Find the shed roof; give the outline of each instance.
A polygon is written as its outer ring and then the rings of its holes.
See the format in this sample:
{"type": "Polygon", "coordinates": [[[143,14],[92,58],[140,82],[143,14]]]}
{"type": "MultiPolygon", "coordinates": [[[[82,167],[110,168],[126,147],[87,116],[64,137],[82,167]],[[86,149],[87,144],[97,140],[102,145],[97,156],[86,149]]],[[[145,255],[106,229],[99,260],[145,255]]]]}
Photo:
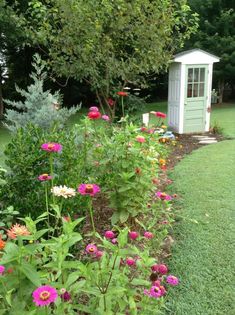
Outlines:
{"type": "Polygon", "coordinates": [[[194,61],[209,63],[219,62],[219,57],[200,49],[193,49],[185,51],[179,53],[175,55],[173,61],[176,62],[188,63],[191,64],[196,62],[194,61]]]}

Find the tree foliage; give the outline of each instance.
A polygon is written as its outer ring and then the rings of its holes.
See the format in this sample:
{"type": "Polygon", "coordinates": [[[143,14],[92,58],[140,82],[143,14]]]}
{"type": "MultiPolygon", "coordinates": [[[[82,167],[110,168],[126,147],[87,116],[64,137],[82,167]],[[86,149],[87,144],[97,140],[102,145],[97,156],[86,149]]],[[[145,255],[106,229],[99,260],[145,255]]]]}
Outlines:
{"type": "Polygon", "coordinates": [[[222,101],[224,87],[226,83],[233,84],[235,77],[235,5],[233,1],[229,0],[210,0],[206,1],[202,0],[189,0],[189,3],[193,11],[197,12],[200,18],[198,31],[191,38],[187,43],[188,47],[192,48],[192,47],[204,49],[220,57],[220,62],[215,65],[215,78],[218,83],[221,100],[222,101]]]}
{"type": "Polygon", "coordinates": [[[61,0],[45,1],[31,0],[27,11],[24,16],[24,21],[27,28],[27,34],[48,53],[48,58],[50,65],[58,75],[70,77],[88,82],[101,102],[105,103],[116,87],[122,87],[127,81],[136,84],[143,84],[143,75],[154,73],[166,68],[176,48],[182,47],[183,43],[191,34],[195,30],[197,17],[191,11],[185,0],[132,0],[128,1],[120,0],[85,0],[75,0],[67,1],[61,0]]]}
{"type": "Polygon", "coordinates": [[[18,128],[27,126],[30,123],[34,124],[43,128],[44,129],[50,129],[55,123],[61,127],[63,126],[67,118],[73,114],[81,108],[77,107],[73,107],[69,110],[65,108],[60,108],[61,98],[59,91],[53,94],[48,90],[44,92],[43,85],[48,73],[45,72],[45,65],[42,61],[39,55],[35,55],[33,64],[34,72],[29,76],[33,79],[33,83],[26,89],[28,90],[23,90],[16,86],[17,92],[26,100],[22,101],[16,101],[4,100],[7,104],[17,109],[7,109],[5,116],[7,122],[6,126],[12,131],[16,131],[18,128]]]}

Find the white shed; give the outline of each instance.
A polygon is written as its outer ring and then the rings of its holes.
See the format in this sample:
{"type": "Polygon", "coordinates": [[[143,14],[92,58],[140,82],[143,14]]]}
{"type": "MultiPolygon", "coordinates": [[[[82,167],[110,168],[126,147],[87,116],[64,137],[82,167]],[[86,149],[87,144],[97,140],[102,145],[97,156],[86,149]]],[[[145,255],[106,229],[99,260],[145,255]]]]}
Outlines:
{"type": "Polygon", "coordinates": [[[171,64],[169,70],[168,97],[168,124],[171,129],[180,134],[184,133],[203,132],[209,131],[210,123],[211,94],[212,82],[213,63],[219,62],[219,58],[209,53],[199,49],[194,49],[182,52],[174,56],[174,59],[171,64]]]}

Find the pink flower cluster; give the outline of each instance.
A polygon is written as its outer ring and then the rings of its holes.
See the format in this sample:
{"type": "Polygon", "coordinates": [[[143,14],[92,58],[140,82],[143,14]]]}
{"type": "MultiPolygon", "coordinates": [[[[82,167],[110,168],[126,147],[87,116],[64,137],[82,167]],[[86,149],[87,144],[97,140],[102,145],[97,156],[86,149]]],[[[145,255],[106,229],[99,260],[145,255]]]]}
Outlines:
{"type": "Polygon", "coordinates": [[[100,119],[101,118],[106,121],[110,121],[110,117],[109,116],[105,114],[103,115],[99,112],[99,108],[95,106],[93,106],[89,108],[88,118],[92,120],[100,119]]]}
{"type": "Polygon", "coordinates": [[[5,269],[6,268],[2,265],[0,265],[0,275],[2,275],[4,273],[5,269]]]}

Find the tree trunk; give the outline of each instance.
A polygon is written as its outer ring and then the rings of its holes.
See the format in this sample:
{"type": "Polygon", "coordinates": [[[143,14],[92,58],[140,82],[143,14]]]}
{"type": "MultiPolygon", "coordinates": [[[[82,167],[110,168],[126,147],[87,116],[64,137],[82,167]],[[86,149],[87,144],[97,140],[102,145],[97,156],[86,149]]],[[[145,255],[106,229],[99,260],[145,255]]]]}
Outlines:
{"type": "Polygon", "coordinates": [[[220,105],[223,101],[224,88],[225,86],[224,79],[220,79],[222,80],[219,80],[219,87],[218,85],[219,89],[219,103],[220,105]]]}

